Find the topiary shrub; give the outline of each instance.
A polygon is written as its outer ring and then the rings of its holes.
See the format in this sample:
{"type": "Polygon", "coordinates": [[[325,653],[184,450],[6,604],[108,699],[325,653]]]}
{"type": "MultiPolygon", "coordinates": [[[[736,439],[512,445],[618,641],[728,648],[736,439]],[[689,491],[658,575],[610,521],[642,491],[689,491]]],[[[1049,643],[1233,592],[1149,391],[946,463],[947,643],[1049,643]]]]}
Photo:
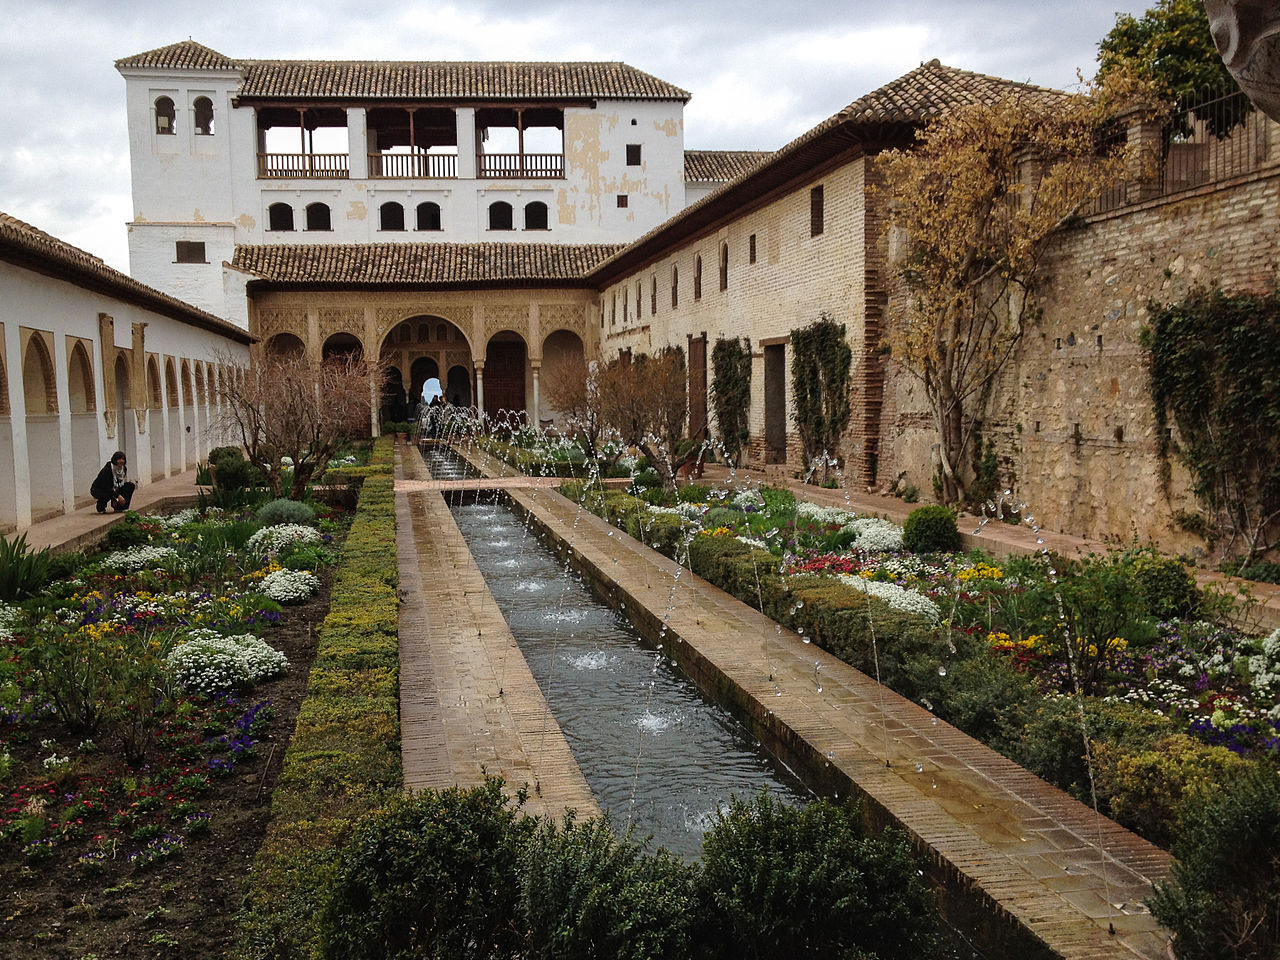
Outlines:
{"type": "Polygon", "coordinates": [[[280,498],[269,502],[259,509],[256,515],[258,522],[264,526],[273,526],[281,524],[293,524],[306,525],[314,523],[315,517],[315,511],[311,506],[305,503],[285,498],[280,498]]]}
{"type": "Polygon", "coordinates": [[[918,554],[956,551],[960,549],[960,538],[955,514],[947,507],[940,505],[930,505],[914,509],[908,516],[903,528],[903,545],[907,551],[918,554]]]}
{"type": "Polygon", "coordinates": [[[789,807],[765,793],[746,801],[734,797],[705,840],[698,889],[708,936],[704,937],[708,957],[783,957],[792,958],[929,956],[935,944],[936,910],[934,898],[919,875],[905,836],[892,831],[870,836],[862,825],[858,808],[819,801],[803,807],[789,807]]]}
{"type": "Polygon", "coordinates": [[[519,886],[514,882],[521,845],[531,833],[536,821],[520,815],[523,798],[504,797],[500,779],[489,777],[484,785],[470,789],[427,790],[398,800],[361,820],[343,847],[332,894],[321,921],[323,955],[331,960],[384,960],[388,958],[431,957],[440,960],[470,960],[475,957],[512,957],[520,955],[519,886]]]}
{"type": "Polygon", "coordinates": [[[1280,855],[1280,772],[1255,764],[1226,789],[1206,796],[1194,795],[1183,803],[1180,834],[1173,846],[1174,861],[1171,880],[1158,882],[1148,903],[1157,921],[1174,934],[1173,949],[1178,960],[1273,960],[1280,951],[1280,855]]]}
{"type": "Polygon", "coordinates": [[[703,503],[707,502],[710,497],[711,489],[709,485],[698,483],[691,483],[677,491],[677,497],[682,502],[703,503]]]}
{"type": "Polygon", "coordinates": [[[693,882],[697,871],[662,849],[648,856],[641,845],[629,839],[617,839],[607,818],[577,823],[570,817],[561,828],[546,820],[526,844],[520,856],[521,915],[527,925],[528,945],[523,955],[531,960],[610,958],[641,960],[689,957],[690,937],[696,916],[693,882]]]}

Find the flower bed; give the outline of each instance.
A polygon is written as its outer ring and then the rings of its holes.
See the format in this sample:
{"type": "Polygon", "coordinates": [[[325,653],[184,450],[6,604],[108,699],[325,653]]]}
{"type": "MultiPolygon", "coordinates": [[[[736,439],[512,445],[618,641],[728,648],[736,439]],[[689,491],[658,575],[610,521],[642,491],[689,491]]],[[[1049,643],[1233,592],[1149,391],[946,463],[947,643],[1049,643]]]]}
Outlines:
{"type": "MultiPolygon", "coordinates": [[[[147,956],[168,953],[197,958],[225,956],[232,943],[234,886],[249,868],[280,765],[278,744],[289,737],[313,648],[309,625],[328,605],[324,590],[288,615],[260,589],[267,574],[260,553],[245,546],[257,524],[214,511],[202,515],[189,509],[165,518],[126,517],[115,548],[99,558],[63,563],[75,571],[20,605],[0,605],[0,905],[4,941],[23,956],[147,956]]],[[[323,560],[319,552],[343,527],[329,520],[305,556],[286,546],[274,563],[323,560]]]]}
{"type": "Polygon", "coordinates": [[[1181,566],[1141,548],[1070,562],[1053,556],[1012,559],[998,564],[984,555],[903,553],[901,531],[887,521],[796,502],[788,492],[764,489],[734,493],[700,490],[696,502],[654,506],[635,496],[569,484],[560,491],[712,582],[868,673],[877,670],[882,681],[1064,789],[1088,800],[1090,777],[1078,713],[1084,711],[1099,796],[1105,812],[1163,844],[1176,835],[1177,801],[1189,788],[1219,790],[1250,764],[1273,766],[1280,760],[1280,632],[1261,638],[1233,627],[1225,605],[1200,595],[1181,566]]]}

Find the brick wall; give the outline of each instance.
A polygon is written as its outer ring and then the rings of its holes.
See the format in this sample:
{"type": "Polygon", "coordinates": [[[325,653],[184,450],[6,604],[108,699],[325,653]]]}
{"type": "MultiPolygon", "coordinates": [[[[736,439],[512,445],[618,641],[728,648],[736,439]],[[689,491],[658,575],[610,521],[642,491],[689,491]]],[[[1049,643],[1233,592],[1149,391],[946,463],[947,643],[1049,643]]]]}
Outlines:
{"type": "MultiPolygon", "coordinates": [[[[1175,467],[1169,497],[1161,490],[1148,378],[1139,339],[1151,300],[1167,303],[1181,299],[1196,285],[1218,285],[1231,291],[1262,291],[1275,286],[1280,265],[1280,168],[1272,166],[1256,174],[1170,198],[1150,201],[1098,216],[1062,235],[1047,257],[1039,301],[1044,313],[1030,328],[997,387],[984,420],[984,435],[995,442],[1003,473],[1048,528],[1086,536],[1153,539],[1170,550],[1197,550],[1203,542],[1177,529],[1172,517],[1178,510],[1195,508],[1183,473],[1175,467]]],[[[889,377],[880,429],[882,481],[901,475],[928,494],[934,470],[934,431],[918,384],[899,370],[889,377]]],[[[889,309],[902,302],[897,288],[889,309]]]]}

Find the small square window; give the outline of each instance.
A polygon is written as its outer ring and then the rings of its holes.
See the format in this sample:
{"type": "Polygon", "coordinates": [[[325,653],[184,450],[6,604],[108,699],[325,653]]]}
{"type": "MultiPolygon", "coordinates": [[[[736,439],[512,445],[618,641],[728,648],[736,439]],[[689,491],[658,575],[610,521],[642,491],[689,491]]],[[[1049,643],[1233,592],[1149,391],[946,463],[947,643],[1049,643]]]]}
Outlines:
{"type": "Polygon", "coordinates": [[[616,202],[617,208],[628,208],[628,194],[620,194],[616,196],[616,202]]]}
{"type": "Polygon", "coordinates": [[[176,263],[207,263],[205,247],[205,242],[181,241],[176,241],[176,263]]]}
{"type": "Polygon", "coordinates": [[[642,162],[641,158],[642,152],[640,144],[626,144],[626,164],[629,166],[640,166],[642,162]]]}

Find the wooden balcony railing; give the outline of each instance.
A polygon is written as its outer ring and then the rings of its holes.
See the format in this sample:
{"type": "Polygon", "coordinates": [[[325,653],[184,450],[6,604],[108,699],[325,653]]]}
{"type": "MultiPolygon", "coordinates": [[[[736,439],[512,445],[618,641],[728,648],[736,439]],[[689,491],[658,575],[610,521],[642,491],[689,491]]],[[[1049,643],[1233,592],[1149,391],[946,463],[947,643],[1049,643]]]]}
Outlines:
{"type": "Polygon", "coordinates": [[[564,178],[564,154],[514,154],[478,154],[477,159],[477,176],[483,178],[523,179],[532,178],[564,178]]]}
{"type": "Polygon", "coordinates": [[[349,154],[326,154],[304,153],[293,154],[271,153],[258,153],[258,178],[349,178],[349,154]]]}
{"type": "Polygon", "coordinates": [[[369,173],[370,178],[423,179],[435,178],[457,178],[457,156],[452,154],[394,154],[372,153],[368,155],[369,173]]]}

